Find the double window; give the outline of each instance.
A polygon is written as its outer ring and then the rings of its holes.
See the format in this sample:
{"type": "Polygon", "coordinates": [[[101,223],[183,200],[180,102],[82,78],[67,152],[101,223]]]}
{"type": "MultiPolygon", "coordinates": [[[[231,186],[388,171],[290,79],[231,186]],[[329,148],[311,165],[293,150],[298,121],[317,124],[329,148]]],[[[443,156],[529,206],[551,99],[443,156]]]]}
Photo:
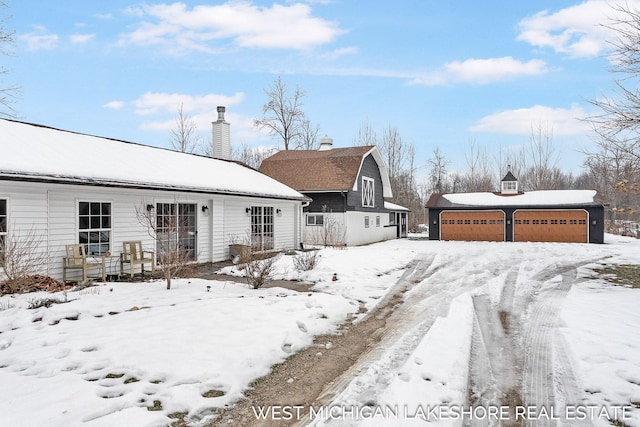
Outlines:
{"type": "Polygon", "coordinates": [[[274,248],[274,236],[273,207],[269,206],[251,206],[251,238],[252,248],[259,251],[266,250],[270,250],[274,248]]]}
{"type": "Polygon", "coordinates": [[[4,249],[7,233],[8,228],[7,219],[8,216],[7,211],[7,200],[3,199],[0,199],[0,261],[2,261],[4,256],[4,249]]]}
{"type": "Polygon", "coordinates": [[[362,207],[375,207],[374,188],[375,181],[371,178],[363,177],[362,180],[362,207]]]}
{"type": "Polygon", "coordinates": [[[306,225],[309,226],[323,226],[324,224],[324,218],[322,214],[308,214],[306,218],[306,225]]]}
{"type": "Polygon", "coordinates": [[[107,202],[79,202],[78,217],[78,224],[79,232],[77,241],[85,246],[85,253],[91,255],[105,255],[110,248],[111,238],[111,203],[107,202]]]}
{"type": "Polygon", "coordinates": [[[502,187],[503,191],[516,191],[517,189],[517,182],[515,181],[503,181],[502,183],[502,187]]]}

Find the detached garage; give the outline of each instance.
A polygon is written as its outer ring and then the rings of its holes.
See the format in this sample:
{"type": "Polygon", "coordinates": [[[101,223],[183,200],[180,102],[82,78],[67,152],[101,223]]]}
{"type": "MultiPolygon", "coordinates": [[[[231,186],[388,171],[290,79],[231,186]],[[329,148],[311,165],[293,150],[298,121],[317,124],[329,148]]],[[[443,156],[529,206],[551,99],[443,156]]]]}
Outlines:
{"type": "Polygon", "coordinates": [[[517,192],[517,182],[510,172],[502,182],[502,192],[498,192],[433,194],[426,205],[429,211],[429,235],[431,240],[504,241],[519,241],[595,243],[604,243],[604,205],[599,199],[597,190],[552,190],[528,192],[517,192]]]}

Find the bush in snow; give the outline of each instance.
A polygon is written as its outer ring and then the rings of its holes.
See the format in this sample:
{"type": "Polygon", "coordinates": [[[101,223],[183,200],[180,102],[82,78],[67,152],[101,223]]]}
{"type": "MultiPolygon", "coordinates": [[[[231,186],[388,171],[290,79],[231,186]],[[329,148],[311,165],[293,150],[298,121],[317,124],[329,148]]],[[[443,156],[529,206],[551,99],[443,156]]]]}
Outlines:
{"type": "Polygon", "coordinates": [[[270,278],[275,262],[275,258],[271,257],[262,259],[254,255],[245,265],[245,275],[247,282],[253,289],[257,289],[263,286],[265,281],[270,278]]]}
{"type": "Polygon", "coordinates": [[[293,257],[293,262],[295,267],[297,271],[309,271],[314,269],[320,260],[319,252],[316,250],[312,250],[299,253],[293,257]]]}

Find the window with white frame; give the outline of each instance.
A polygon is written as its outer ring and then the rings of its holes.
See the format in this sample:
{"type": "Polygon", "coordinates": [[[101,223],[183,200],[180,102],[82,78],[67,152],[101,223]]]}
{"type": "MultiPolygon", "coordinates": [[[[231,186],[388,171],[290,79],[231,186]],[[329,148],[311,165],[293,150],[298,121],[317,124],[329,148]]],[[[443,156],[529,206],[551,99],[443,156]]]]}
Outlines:
{"type": "Polygon", "coordinates": [[[373,179],[366,177],[362,177],[362,207],[374,207],[374,185],[375,181],[373,179]]]}
{"type": "Polygon", "coordinates": [[[270,206],[251,206],[251,241],[253,249],[259,251],[266,250],[270,250],[274,248],[274,220],[273,216],[274,208],[270,206]]]}
{"type": "Polygon", "coordinates": [[[79,234],[78,243],[85,245],[85,252],[90,255],[104,255],[110,250],[111,236],[111,203],[107,202],[79,202],[78,209],[78,222],[79,234]]]}
{"type": "Polygon", "coordinates": [[[364,219],[364,224],[365,228],[369,228],[370,225],[369,216],[365,216],[364,219]]]}
{"type": "Polygon", "coordinates": [[[0,199],[0,261],[4,260],[3,259],[4,253],[4,247],[6,239],[8,227],[7,220],[8,215],[7,212],[7,200],[3,199],[0,199]]]}
{"type": "Polygon", "coordinates": [[[323,226],[324,222],[324,218],[322,214],[308,214],[306,218],[306,225],[309,226],[323,226]]]}
{"type": "Polygon", "coordinates": [[[381,223],[381,219],[380,216],[376,216],[376,227],[380,227],[381,223]]]}

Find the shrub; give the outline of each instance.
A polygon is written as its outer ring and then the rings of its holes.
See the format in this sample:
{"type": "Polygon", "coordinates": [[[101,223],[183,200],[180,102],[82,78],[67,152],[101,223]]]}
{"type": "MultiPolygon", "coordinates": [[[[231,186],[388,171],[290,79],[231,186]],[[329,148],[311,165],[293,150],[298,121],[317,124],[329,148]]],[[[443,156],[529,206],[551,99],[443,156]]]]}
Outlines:
{"type": "Polygon", "coordinates": [[[245,266],[245,271],[247,283],[254,289],[257,289],[263,286],[266,280],[270,278],[274,266],[275,258],[271,257],[270,258],[260,259],[256,257],[252,257],[252,259],[247,262],[245,266]]]}
{"type": "Polygon", "coordinates": [[[36,309],[42,307],[48,308],[54,304],[58,304],[64,302],[54,297],[49,297],[43,298],[37,297],[28,300],[28,304],[27,309],[36,309]]]}
{"type": "Polygon", "coordinates": [[[295,267],[297,271],[308,271],[312,270],[316,267],[320,260],[319,252],[315,250],[312,250],[299,253],[293,257],[293,262],[295,267]]]}

